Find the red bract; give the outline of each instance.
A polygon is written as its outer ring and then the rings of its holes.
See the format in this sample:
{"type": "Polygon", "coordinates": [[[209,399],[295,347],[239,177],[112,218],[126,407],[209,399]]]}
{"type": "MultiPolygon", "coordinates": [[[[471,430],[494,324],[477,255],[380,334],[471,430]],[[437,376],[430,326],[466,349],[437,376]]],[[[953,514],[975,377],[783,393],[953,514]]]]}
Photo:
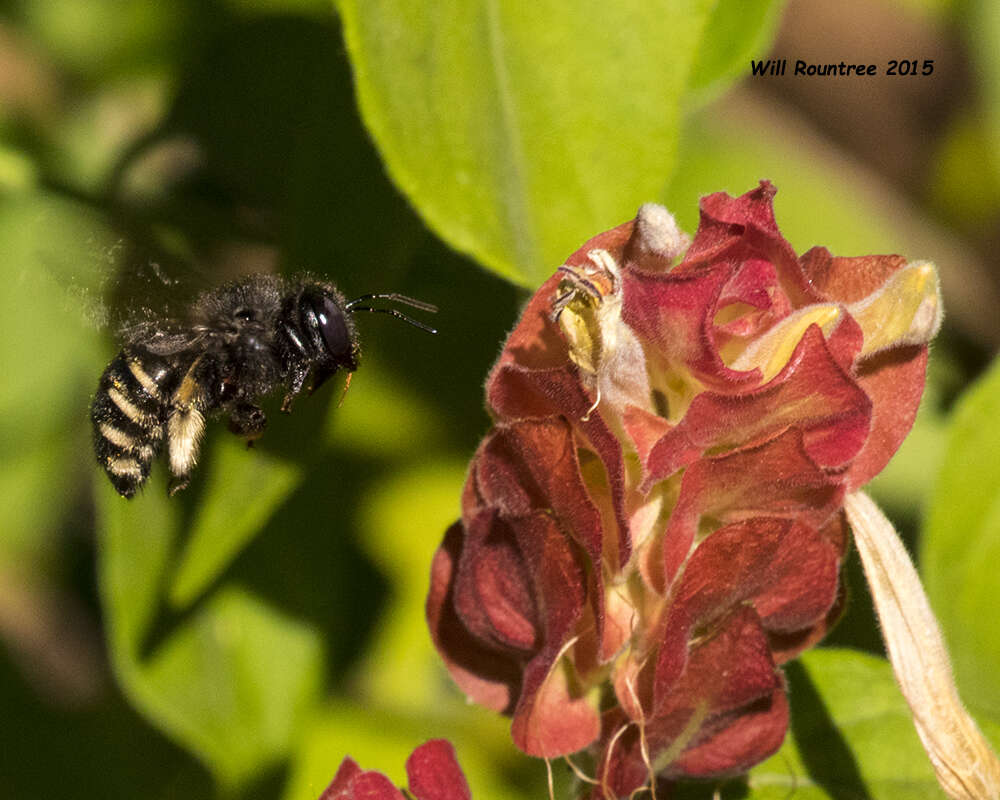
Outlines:
{"type": "Polygon", "coordinates": [[[406,797],[384,774],[375,771],[363,770],[348,756],[343,760],[333,780],[318,800],[407,800],[407,796],[415,800],[471,800],[471,794],[464,776],[456,760],[453,746],[447,740],[431,740],[416,748],[407,761],[406,766],[409,785],[406,797]]]}
{"type": "Polygon", "coordinates": [[[838,572],[848,542],[842,499],[881,470],[911,427],[923,387],[928,342],[940,321],[936,276],[929,263],[908,264],[898,256],[836,258],[820,247],[798,257],[777,229],[772,210],[773,187],[766,182],[739,199],[720,193],[702,199],[700,227],[680,264],[673,263],[687,243],[664,208],[644,205],[636,219],[589,240],[531,299],[487,381],[487,402],[496,422],[472,462],[462,501],[462,519],[449,530],[433,564],[427,615],[434,640],[455,679],[471,699],[512,716],[514,742],[529,755],[552,757],[591,748],[602,795],[625,796],[652,779],[721,776],[742,772],[780,747],[789,717],[780,665],[823,637],[840,611],[838,572]]]}

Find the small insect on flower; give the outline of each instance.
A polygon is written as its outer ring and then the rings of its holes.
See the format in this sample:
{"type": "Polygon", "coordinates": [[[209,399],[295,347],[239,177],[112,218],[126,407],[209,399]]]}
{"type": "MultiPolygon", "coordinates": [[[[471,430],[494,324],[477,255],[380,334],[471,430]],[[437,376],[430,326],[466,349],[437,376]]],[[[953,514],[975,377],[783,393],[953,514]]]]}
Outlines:
{"type": "Polygon", "coordinates": [[[245,277],[202,294],[191,306],[185,320],[153,318],[123,330],[123,348],[103,372],[91,409],[96,457],[120,495],[131,498],[147,479],[154,459],[166,441],[171,478],[169,489],[171,495],[186,487],[196,462],[207,415],[228,415],[230,431],[251,441],[261,436],[266,425],[266,415],[256,402],[281,385],[287,390],[280,409],[289,413],[294,399],[307,384],[312,393],[342,368],[352,374],[359,366],[360,347],[352,315],[360,311],[389,314],[431,334],[438,331],[394,309],[369,306],[369,301],[382,300],[404,304],[428,312],[437,312],[437,307],[396,293],[368,294],[349,301],[332,285],[305,274],[288,278],[259,274],[245,277]]]}

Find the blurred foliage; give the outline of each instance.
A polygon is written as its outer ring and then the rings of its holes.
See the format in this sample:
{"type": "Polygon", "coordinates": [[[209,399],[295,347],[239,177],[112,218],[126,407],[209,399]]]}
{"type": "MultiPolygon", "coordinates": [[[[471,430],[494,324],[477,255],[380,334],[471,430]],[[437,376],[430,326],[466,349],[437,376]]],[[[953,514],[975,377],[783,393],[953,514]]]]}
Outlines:
{"type": "MultiPolygon", "coordinates": [[[[939,263],[950,317],[933,354],[924,404],[911,438],[872,488],[913,545],[953,650],[960,687],[995,742],[1000,704],[992,682],[1000,652],[989,608],[994,580],[998,380],[994,369],[966,393],[999,344],[994,306],[999,294],[994,253],[1000,237],[1000,29],[994,4],[907,0],[885,5],[891,19],[922,26],[937,50],[912,55],[961,65],[931,81],[892,88],[891,98],[936,91],[947,106],[906,106],[901,116],[925,145],[886,166],[859,136],[828,130],[807,101],[747,77],[749,58],[784,57],[812,0],[572,4],[555,0],[521,11],[504,4],[340,0],[336,12],[326,0],[9,0],[0,4],[0,237],[4,380],[0,387],[0,491],[5,519],[0,544],[0,695],[6,723],[0,730],[0,797],[73,796],[315,799],[346,753],[402,782],[405,757],[426,737],[452,738],[477,799],[546,796],[544,767],[514,752],[504,720],[467,705],[445,675],[423,627],[423,604],[431,555],[457,512],[465,465],[488,423],[481,384],[524,295],[583,240],[631,216],[641,201],[660,199],[693,232],[699,196],[721,189],[738,195],[768,177],[780,188],[775,207],[782,229],[800,252],[817,243],[843,254],[896,251],[939,263]],[[364,361],[341,404],[341,383],[302,400],[287,418],[269,401],[269,433],[249,452],[215,423],[190,489],[168,501],[162,462],[139,499],[122,502],[93,463],[87,405],[113,350],[115,326],[138,309],[176,309],[201,289],[247,271],[303,269],[325,275],[351,296],[372,291],[400,291],[438,304],[436,338],[374,314],[359,320],[364,361]]],[[[889,672],[855,558],[845,570],[853,602],[828,643],[872,652],[814,651],[789,669],[794,727],[783,750],[743,780],[721,786],[723,797],[937,797],[889,672]]],[[[871,59],[897,57],[896,30],[886,27],[871,59]]],[[[812,45],[848,47],[850,23],[812,45]]],[[[856,106],[836,109],[842,119],[873,112],[859,88],[856,106]]],[[[567,796],[572,776],[559,765],[556,796],[567,796]]],[[[684,790],[708,798],[716,786],[684,790]]]]}
{"type": "Polygon", "coordinates": [[[339,0],[346,41],[355,71],[359,102],[390,173],[436,232],[453,246],[514,281],[530,287],[538,284],[564,255],[614,220],[630,217],[641,200],[659,193],[674,162],[682,108],[692,87],[702,92],[733,76],[774,15],[775,0],[738,4],[687,0],[654,5],[642,0],[566,4],[561,0],[534,3],[529,7],[455,0],[425,3],[394,0],[339,0]]]}
{"type": "Polygon", "coordinates": [[[996,559],[1000,560],[1000,430],[995,423],[1000,410],[1000,364],[996,364],[963,396],[952,417],[943,465],[932,496],[921,554],[927,590],[953,654],[953,664],[960,689],[970,707],[1000,724],[1000,688],[995,679],[996,664],[1000,663],[1000,629],[990,617],[982,612],[996,595],[996,559]]]}

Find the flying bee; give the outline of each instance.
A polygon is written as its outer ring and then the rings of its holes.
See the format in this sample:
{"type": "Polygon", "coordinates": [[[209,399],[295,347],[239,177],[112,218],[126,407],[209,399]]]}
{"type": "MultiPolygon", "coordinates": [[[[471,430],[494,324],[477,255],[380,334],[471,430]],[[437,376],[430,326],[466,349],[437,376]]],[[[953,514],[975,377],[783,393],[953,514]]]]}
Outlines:
{"type": "Polygon", "coordinates": [[[171,479],[169,490],[171,496],[188,485],[208,416],[228,414],[229,430],[251,442],[263,433],[267,418],[257,399],[282,385],[287,389],[280,409],[288,413],[296,396],[307,386],[313,392],[343,368],[349,375],[358,369],[360,350],[352,315],[361,311],[389,314],[431,334],[438,331],[394,309],[369,306],[368,301],[385,300],[436,313],[436,306],[394,293],[364,295],[348,302],[334,286],[305,274],[289,278],[262,274],[249,276],[201,294],[190,307],[187,321],[153,318],[123,330],[123,347],[103,372],[91,409],[96,457],[120,495],[131,498],[147,479],[155,457],[166,443],[171,479]]]}

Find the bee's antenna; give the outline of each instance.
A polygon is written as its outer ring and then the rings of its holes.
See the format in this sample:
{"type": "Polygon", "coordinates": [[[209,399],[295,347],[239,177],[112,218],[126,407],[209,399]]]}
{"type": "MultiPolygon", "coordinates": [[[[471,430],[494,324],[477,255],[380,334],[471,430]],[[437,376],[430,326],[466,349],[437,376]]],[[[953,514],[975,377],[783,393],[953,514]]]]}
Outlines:
{"type": "Polygon", "coordinates": [[[350,309],[351,313],[355,313],[361,311],[388,314],[402,320],[411,325],[427,332],[434,334],[438,333],[437,329],[424,324],[402,313],[395,309],[377,308],[363,306],[361,307],[355,307],[350,309]]]}
{"type": "Polygon", "coordinates": [[[346,305],[346,309],[349,311],[357,304],[364,301],[378,299],[384,299],[399,302],[415,308],[433,313],[438,311],[437,306],[397,293],[375,293],[363,295],[350,301],[346,305]]]}
{"type": "Polygon", "coordinates": [[[388,314],[424,331],[434,334],[439,333],[436,329],[414,319],[396,309],[388,308],[377,308],[369,306],[360,306],[356,304],[369,300],[380,299],[395,301],[428,312],[435,313],[439,310],[435,305],[421,301],[396,293],[377,293],[363,295],[349,302],[344,306],[347,312],[354,313],[363,311],[367,312],[388,314]]]}

